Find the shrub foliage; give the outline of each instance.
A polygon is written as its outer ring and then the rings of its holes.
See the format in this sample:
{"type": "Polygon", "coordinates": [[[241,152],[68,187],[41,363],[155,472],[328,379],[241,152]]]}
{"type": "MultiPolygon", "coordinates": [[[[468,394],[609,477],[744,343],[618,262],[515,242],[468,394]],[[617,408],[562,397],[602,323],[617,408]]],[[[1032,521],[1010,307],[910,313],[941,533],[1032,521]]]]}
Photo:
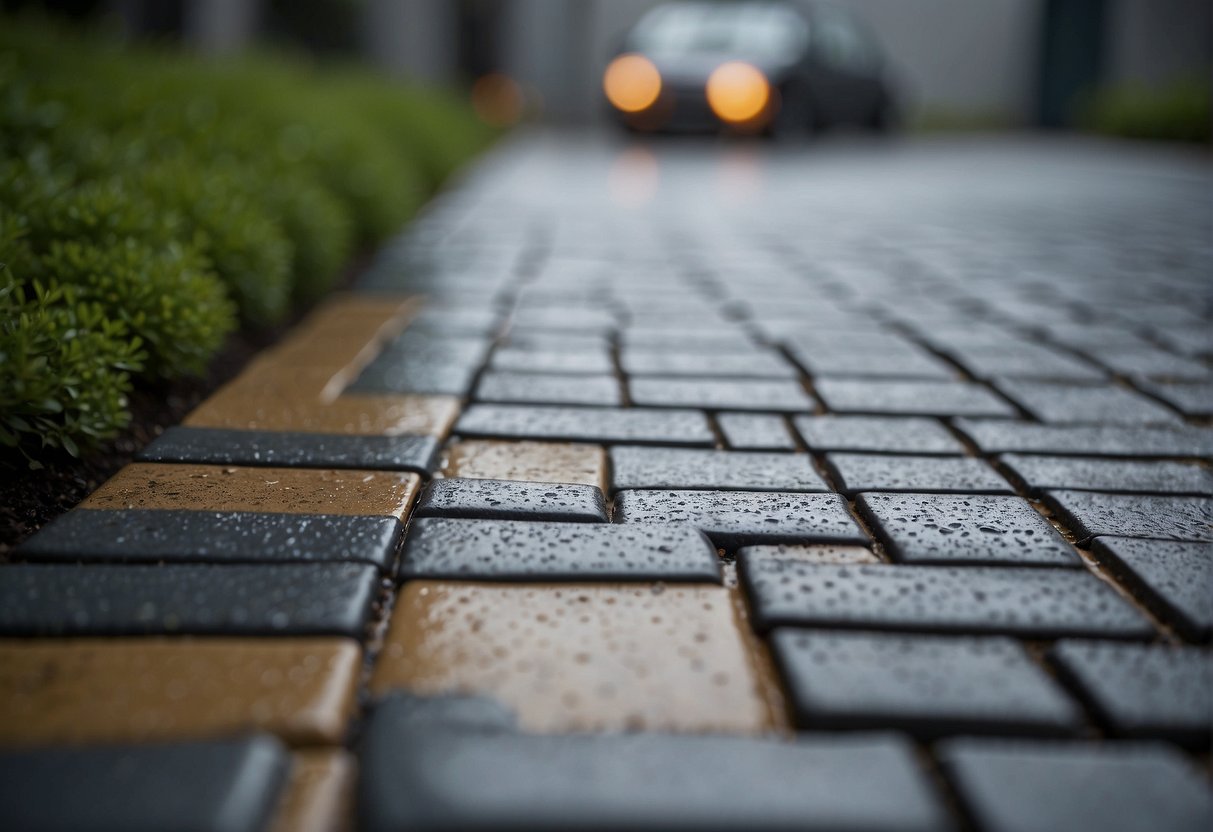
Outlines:
{"type": "Polygon", "coordinates": [[[47,448],[77,454],[119,431],[129,422],[127,395],[135,386],[202,372],[234,328],[274,326],[297,305],[313,301],[328,290],[358,247],[372,245],[397,230],[452,171],[492,137],[463,104],[445,93],[408,87],[353,68],[324,68],[282,56],[261,55],[220,62],[153,47],[139,47],[39,20],[0,16],[0,359],[0,442],[35,460],[47,448]]]}

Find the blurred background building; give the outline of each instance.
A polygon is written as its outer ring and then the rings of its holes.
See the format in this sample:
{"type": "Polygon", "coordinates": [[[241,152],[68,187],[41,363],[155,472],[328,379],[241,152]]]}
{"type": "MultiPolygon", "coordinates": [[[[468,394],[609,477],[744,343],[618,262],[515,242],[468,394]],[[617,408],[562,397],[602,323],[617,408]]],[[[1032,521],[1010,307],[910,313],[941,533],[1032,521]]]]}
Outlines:
{"type": "MultiPolygon", "coordinates": [[[[854,10],[878,36],[894,65],[914,124],[930,127],[1071,127],[1094,92],[1105,89],[1163,90],[1177,83],[1196,83],[1206,88],[1213,73],[1213,4],[1206,0],[833,0],[854,10]]],[[[110,14],[131,32],[175,37],[203,51],[230,52],[255,42],[290,44],[324,55],[364,56],[388,71],[442,83],[467,84],[489,73],[501,73],[522,85],[532,110],[556,122],[588,123],[602,117],[599,76],[624,32],[659,0],[43,0],[1,0],[6,7],[41,6],[77,14],[110,14]]]]}

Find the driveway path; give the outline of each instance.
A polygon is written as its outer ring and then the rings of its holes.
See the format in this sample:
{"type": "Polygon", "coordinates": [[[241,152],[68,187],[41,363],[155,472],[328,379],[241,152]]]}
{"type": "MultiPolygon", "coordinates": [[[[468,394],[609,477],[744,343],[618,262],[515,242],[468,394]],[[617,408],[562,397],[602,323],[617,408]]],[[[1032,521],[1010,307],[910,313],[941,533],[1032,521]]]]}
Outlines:
{"type": "Polygon", "coordinates": [[[352,814],[358,829],[1208,829],[1213,661],[1212,429],[1213,181],[1207,161],[1183,151],[1069,140],[977,139],[797,147],[673,141],[634,144],[539,133],[508,141],[381,254],[357,291],[333,298],[78,507],[29,540],[0,571],[0,805],[10,828],[82,828],[333,829],[352,814]]]}

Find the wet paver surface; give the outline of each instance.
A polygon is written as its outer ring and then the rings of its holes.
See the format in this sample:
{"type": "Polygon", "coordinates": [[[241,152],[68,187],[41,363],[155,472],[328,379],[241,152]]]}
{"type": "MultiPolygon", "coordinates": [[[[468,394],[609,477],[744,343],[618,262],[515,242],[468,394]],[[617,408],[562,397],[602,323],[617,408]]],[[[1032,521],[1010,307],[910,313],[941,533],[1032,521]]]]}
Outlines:
{"type": "Polygon", "coordinates": [[[331,298],[93,495],[17,549],[0,570],[0,817],[30,828],[212,829],[526,829],[1205,830],[1212,824],[1213,572],[1210,376],[1213,371],[1213,240],[1208,163],[1173,150],[1049,140],[932,140],[880,144],[614,143],[534,133],[510,139],[377,255],[356,289],[331,298]]]}

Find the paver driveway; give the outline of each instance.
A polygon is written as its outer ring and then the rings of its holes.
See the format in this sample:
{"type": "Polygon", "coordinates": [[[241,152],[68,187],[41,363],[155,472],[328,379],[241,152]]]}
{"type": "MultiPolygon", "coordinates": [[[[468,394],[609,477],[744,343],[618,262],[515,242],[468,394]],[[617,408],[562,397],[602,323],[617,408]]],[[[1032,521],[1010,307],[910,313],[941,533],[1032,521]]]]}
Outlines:
{"type": "Polygon", "coordinates": [[[349,818],[358,829],[1209,829],[1213,609],[1212,454],[1213,217],[1208,162],[1185,152],[1089,142],[991,139],[795,147],[673,141],[633,146],[552,134],[512,138],[380,255],[356,292],[334,298],[79,507],[32,538],[0,572],[0,810],[7,828],[333,829],[349,818]]]}

